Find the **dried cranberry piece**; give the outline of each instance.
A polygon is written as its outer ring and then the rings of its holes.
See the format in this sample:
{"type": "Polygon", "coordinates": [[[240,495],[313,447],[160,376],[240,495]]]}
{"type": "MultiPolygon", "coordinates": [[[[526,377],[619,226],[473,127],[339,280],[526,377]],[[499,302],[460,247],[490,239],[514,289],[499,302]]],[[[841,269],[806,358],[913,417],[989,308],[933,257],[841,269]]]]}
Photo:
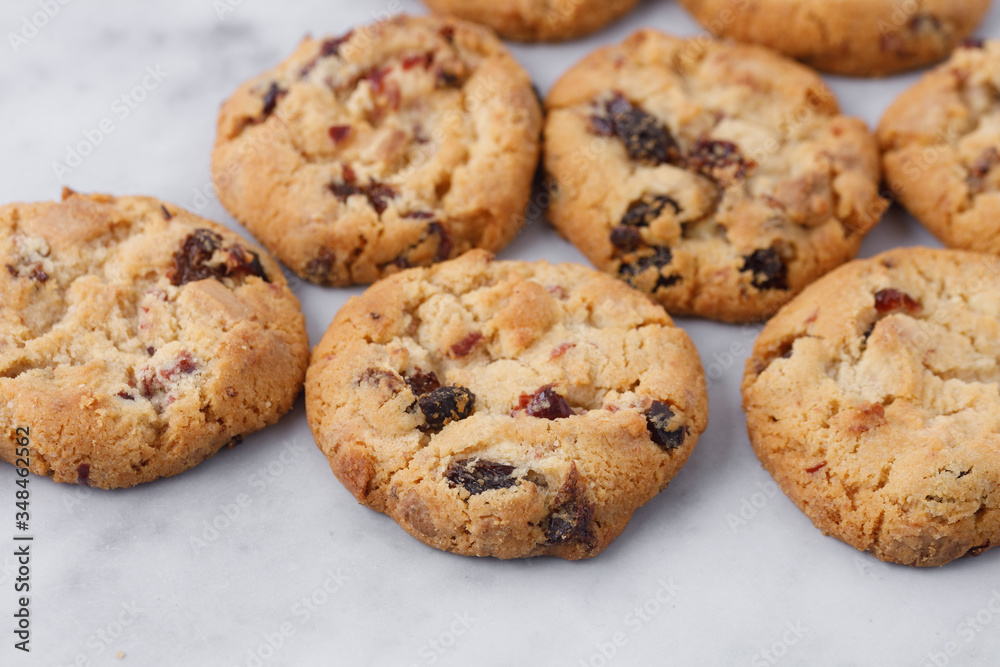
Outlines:
{"type": "Polygon", "coordinates": [[[49,279],[49,275],[42,269],[40,265],[34,265],[29,275],[30,278],[38,282],[43,283],[49,279]]]}
{"type": "Polygon", "coordinates": [[[400,391],[403,386],[402,378],[394,372],[385,369],[367,368],[361,375],[358,380],[359,384],[367,384],[378,387],[384,384],[388,389],[394,393],[400,391]]]}
{"type": "MultiPolygon", "coordinates": [[[[552,385],[547,385],[542,387],[530,396],[525,408],[526,414],[532,417],[553,420],[574,416],[575,413],[566,400],[553,389],[552,385]]],[[[525,398],[523,395],[521,400],[522,404],[525,398]]]]}
{"type": "Polygon", "coordinates": [[[681,206],[673,198],[663,195],[645,195],[640,199],[632,202],[619,224],[636,227],[646,227],[658,218],[667,206],[673,208],[675,215],[681,212],[681,206]]]}
{"type": "Polygon", "coordinates": [[[169,275],[172,285],[179,286],[191,282],[212,278],[221,281],[225,278],[245,278],[251,275],[262,278],[266,283],[270,281],[256,253],[236,244],[223,248],[221,235],[207,229],[197,229],[186,238],[181,248],[173,255],[173,265],[169,275]],[[213,265],[208,264],[220,248],[225,252],[224,262],[213,265]]]}
{"type": "Polygon", "coordinates": [[[19,273],[18,269],[13,266],[9,264],[4,265],[11,276],[15,278],[19,277],[19,273]]]}
{"type": "Polygon", "coordinates": [[[577,469],[574,461],[565,481],[558,491],[554,500],[544,530],[549,545],[561,544],[575,540],[582,542],[592,549],[595,544],[595,538],[591,529],[596,504],[588,501],[585,484],[577,469]]]}
{"type": "Polygon", "coordinates": [[[875,295],[875,307],[878,313],[886,313],[898,310],[904,310],[910,313],[915,313],[920,311],[922,307],[920,302],[900,290],[893,288],[889,288],[878,291],[875,295]]]}
{"type": "Polygon", "coordinates": [[[333,125],[328,130],[330,138],[336,144],[342,143],[344,141],[348,138],[351,132],[351,126],[347,125],[333,125]]]}
{"type": "Polygon", "coordinates": [[[90,487],[90,466],[87,462],[79,464],[77,469],[78,477],[78,484],[88,487],[90,487]]]}
{"type": "Polygon", "coordinates": [[[418,368],[415,373],[407,379],[407,383],[415,395],[421,396],[439,389],[441,385],[437,376],[433,371],[429,371],[425,372],[418,368]]]}
{"type": "Polygon", "coordinates": [[[772,248],[755,250],[751,255],[744,257],[744,264],[740,270],[744,272],[752,272],[752,285],[759,289],[770,289],[789,290],[787,279],[788,275],[787,267],[777,251],[772,248]]]}
{"type": "Polygon", "coordinates": [[[756,163],[743,157],[739,149],[734,143],[726,141],[720,141],[703,138],[697,141],[686,160],[686,167],[716,180],[726,179],[735,180],[744,179],[749,170],[756,166],[756,163]]]}
{"type": "Polygon", "coordinates": [[[618,225],[612,229],[610,237],[611,244],[618,250],[622,252],[630,252],[636,250],[642,245],[643,241],[641,234],[637,228],[622,225],[618,225]]]}
{"type": "Polygon", "coordinates": [[[461,358],[467,356],[472,350],[484,337],[482,333],[477,331],[467,335],[460,341],[451,346],[450,350],[453,356],[457,358],[461,358]]]}
{"type": "Polygon", "coordinates": [[[435,55],[431,52],[427,52],[422,54],[412,54],[403,58],[401,64],[403,70],[409,70],[422,65],[425,69],[429,68],[433,61],[435,55]]]}
{"type": "Polygon", "coordinates": [[[600,134],[605,134],[603,127],[610,126],[611,133],[622,141],[630,158],[643,163],[656,165],[674,162],[679,159],[680,153],[677,144],[664,123],[639,107],[634,105],[621,94],[618,94],[606,104],[607,119],[596,123],[600,134]]]}
{"type": "Polygon", "coordinates": [[[418,400],[420,409],[426,419],[426,430],[433,432],[439,431],[451,422],[467,418],[474,412],[476,399],[475,394],[465,387],[455,386],[445,386],[421,396],[418,400]]]}
{"type": "Polygon", "coordinates": [[[192,356],[188,351],[182,351],[178,356],[176,362],[171,366],[161,370],[160,375],[168,381],[173,380],[175,376],[182,374],[189,374],[196,370],[197,365],[192,356]]]}
{"type": "Polygon", "coordinates": [[[433,222],[428,227],[428,232],[439,237],[439,243],[435,258],[435,262],[441,262],[449,259],[454,248],[454,244],[450,234],[439,222],[433,222]]]}
{"type": "Polygon", "coordinates": [[[445,478],[449,480],[451,487],[460,485],[472,495],[477,495],[489,490],[503,489],[514,486],[519,482],[518,478],[511,476],[516,466],[491,461],[473,458],[468,458],[452,462],[445,473],[445,478]]]}
{"type": "MultiPolygon", "coordinates": [[[[349,197],[356,195],[364,195],[368,200],[370,206],[380,215],[385,211],[388,205],[388,201],[398,196],[398,192],[391,186],[377,181],[373,181],[363,186],[354,185],[348,177],[348,172],[344,171],[345,183],[333,183],[328,186],[331,192],[342,202],[346,203],[349,197]]],[[[349,173],[353,175],[353,171],[349,173]]]]}
{"type": "Polygon", "coordinates": [[[263,98],[262,120],[270,116],[275,110],[278,100],[288,92],[280,88],[276,82],[272,82],[269,86],[263,98]]]}
{"type": "Polygon", "coordinates": [[[651,406],[646,413],[647,429],[653,442],[665,451],[675,449],[683,445],[688,429],[684,426],[672,429],[668,426],[675,414],[668,405],[660,401],[653,401],[651,406]]]}
{"type": "Polygon", "coordinates": [[[117,396],[125,400],[134,401],[135,399],[131,394],[124,390],[117,392],[117,396]]]}
{"type": "Polygon", "coordinates": [[[334,55],[339,55],[339,53],[341,46],[352,38],[354,31],[352,30],[339,37],[326,39],[322,42],[320,52],[321,57],[328,57],[334,55]]]}

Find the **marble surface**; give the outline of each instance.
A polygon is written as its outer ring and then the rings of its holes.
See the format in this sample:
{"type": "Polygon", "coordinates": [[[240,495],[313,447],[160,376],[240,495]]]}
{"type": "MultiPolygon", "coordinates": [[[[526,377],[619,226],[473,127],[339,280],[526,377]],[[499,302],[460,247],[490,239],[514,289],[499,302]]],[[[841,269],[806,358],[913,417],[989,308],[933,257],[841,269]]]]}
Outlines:
{"type": "MultiPolygon", "coordinates": [[[[383,516],[359,506],[334,478],[308,432],[302,401],[278,425],[178,477],[119,492],[103,492],[32,478],[32,639],[30,655],[13,650],[14,566],[12,543],[15,475],[10,465],[0,472],[0,665],[554,665],[997,664],[1000,610],[1000,550],[933,571],[887,565],[821,534],[776,488],[749,448],[737,393],[743,365],[757,329],[685,320],[710,375],[711,423],[687,466],[666,491],[638,512],[624,535],[596,560],[572,563],[551,559],[505,562],[457,557],[422,546],[383,516]]],[[[120,0],[6,0],[0,8],[5,43],[0,48],[0,201],[56,199],[61,188],[155,195],[239,229],[211,194],[209,160],[218,105],[241,81],[285,58],[304,33],[337,33],[390,11],[423,11],[414,0],[345,1],[183,0],[157,3],[120,0]]],[[[674,1],[648,1],[628,19],[589,39],[560,46],[517,46],[514,50],[543,90],[583,54],[645,25],[693,35],[699,29],[674,1]]],[[[846,110],[874,124],[888,103],[914,76],[872,81],[830,79],[846,110]]],[[[585,261],[542,221],[534,221],[501,257],[585,261]]],[[[314,344],[340,305],[355,291],[296,284],[314,344]]],[[[864,244],[863,256],[897,245],[935,243],[913,220],[894,209],[864,244]]],[[[979,34],[1000,36],[1000,13],[994,11],[979,34]]]]}

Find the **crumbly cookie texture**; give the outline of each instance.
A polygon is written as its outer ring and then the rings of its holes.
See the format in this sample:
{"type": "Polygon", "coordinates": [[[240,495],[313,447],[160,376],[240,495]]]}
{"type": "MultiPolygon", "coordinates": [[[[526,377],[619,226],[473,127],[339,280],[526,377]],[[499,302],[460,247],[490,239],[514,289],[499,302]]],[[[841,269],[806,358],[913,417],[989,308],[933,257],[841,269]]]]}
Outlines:
{"type": "Polygon", "coordinates": [[[907,248],[843,266],[811,286],[770,321],[761,334],[746,367],[743,395],[751,442],[763,464],[787,494],[819,529],[883,560],[918,566],[937,566],[966,555],[976,555],[1000,543],[1000,298],[1000,259],[989,255],[957,251],[907,248]]]}
{"type": "Polygon", "coordinates": [[[294,54],[280,66],[246,83],[222,106],[213,158],[213,177],[221,203],[298,276],[317,283],[332,285],[364,284],[411,266],[423,266],[457,256],[473,247],[496,251],[507,245],[521,228],[538,159],[541,110],[529,77],[490,29],[451,19],[401,16],[325,40],[305,39],[294,54]]]}
{"type": "Polygon", "coordinates": [[[865,234],[878,222],[887,205],[877,192],[880,171],[876,143],[861,120],[840,116],[833,94],[813,71],[760,48],[701,39],[683,40],[652,31],[639,31],[620,45],[597,50],[563,76],[548,95],[545,134],[545,167],[558,190],[548,214],[555,227],[600,268],[655,296],[672,314],[692,314],[725,321],[746,321],[768,317],[814,279],[854,256],[865,234]]]}
{"type": "Polygon", "coordinates": [[[886,112],[877,134],[883,150],[883,162],[889,186],[902,204],[945,244],[952,247],[1000,254],[1000,84],[1000,41],[970,43],[957,51],[949,61],[928,73],[913,87],[901,95],[886,112]]]}
{"type": "Polygon", "coordinates": [[[309,357],[303,315],[275,260],[223,227],[153,198],[77,194],[67,190],[60,202],[0,206],[0,415],[0,459],[14,464],[18,426],[30,429],[30,471],[56,480],[103,488],[126,487],[183,472],[248,434],[273,423],[290,408],[301,386],[309,357]]]}
{"type": "Polygon", "coordinates": [[[638,0],[506,0],[499,2],[488,0],[424,0],[433,11],[493,27],[503,38],[525,42],[551,42],[573,39],[596,31],[626,14],[638,4],[638,0]]]}
{"type": "Polygon", "coordinates": [[[687,459],[707,422],[707,395],[699,357],[686,332],[674,326],[663,309],[620,282],[579,265],[496,261],[486,252],[476,251],[430,269],[414,269],[383,280],[343,306],[314,352],[306,383],[307,415],[316,440],[338,478],[361,503],[390,516],[414,537],[433,547],[467,555],[511,558],[546,555],[578,560],[599,554],[625,527],[634,511],[663,489],[687,459]]]}
{"type": "Polygon", "coordinates": [[[834,3],[827,0],[680,0],[701,24],[717,36],[766,46],[824,71],[855,76],[878,76],[916,68],[943,59],[979,25],[990,6],[990,0],[907,0],[840,0],[834,3]]]}

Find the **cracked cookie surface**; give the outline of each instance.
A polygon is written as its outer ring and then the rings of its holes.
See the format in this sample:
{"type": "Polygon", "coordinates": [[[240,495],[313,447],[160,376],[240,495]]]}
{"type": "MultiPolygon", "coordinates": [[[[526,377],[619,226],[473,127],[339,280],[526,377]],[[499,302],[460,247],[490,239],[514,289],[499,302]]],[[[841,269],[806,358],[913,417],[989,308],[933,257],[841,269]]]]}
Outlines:
{"type": "Polygon", "coordinates": [[[751,442],[760,460],[786,493],[819,529],[883,560],[918,566],[938,566],[965,555],[976,555],[1000,543],[1000,298],[1000,259],[991,255],[910,247],[845,265],[815,283],[776,315],[763,330],[746,367],[742,390],[751,442]]]}
{"type": "Polygon", "coordinates": [[[913,87],[902,94],[885,113],[878,130],[887,182],[900,202],[941,241],[951,247],[1000,254],[1000,93],[1000,41],[968,43],[957,51],[949,61],[928,73],[913,87]]]}
{"type": "Polygon", "coordinates": [[[700,359],[686,332],[674,326],[665,311],[619,281],[578,265],[495,261],[487,252],[476,251],[429,269],[415,269],[384,279],[344,306],[315,350],[306,381],[307,413],[314,436],[340,481],[362,503],[393,518],[414,537],[437,548],[468,555],[510,558],[544,555],[573,559],[595,556],[622,532],[634,511],[663,489],[687,459],[707,422],[707,397],[700,359]]]}
{"type": "Polygon", "coordinates": [[[616,275],[660,301],[673,314],[693,314],[729,322],[766,318],[814,279],[855,255],[865,234],[878,222],[887,205],[877,192],[880,171],[875,141],[861,120],[841,116],[832,93],[812,70],[759,48],[700,39],[682,40],[652,31],[639,31],[620,45],[593,52],[558,81],[546,100],[545,166],[557,189],[548,213],[552,223],[600,269],[616,275]]]}
{"type": "Polygon", "coordinates": [[[680,0],[698,21],[715,35],[769,47],[824,71],[855,76],[878,76],[915,68],[943,59],[979,25],[990,6],[990,0],[907,0],[842,0],[832,3],[827,0],[680,0]]]}
{"type": "Polygon", "coordinates": [[[276,262],[223,227],[153,198],[83,195],[64,190],[64,201],[0,206],[0,344],[0,460],[15,462],[15,428],[30,428],[31,472],[67,482],[105,488],[126,487],[182,472],[253,432],[273,423],[290,408],[301,387],[309,355],[303,315],[276,262]]]}
{"type": "Polygon", "coordinates": [[[244,84],[222,107],[213,157],[213,177],[219,199],[260,241],[299,276],[316,283],[334,285],[364,284],[411,266],[425,266],[479,247],[495,252],[508,244],[521,228],[538,158],[541,111],[529,77],[495,35],[485,28],[453,19],[405,16],[355,29],[341,37],[322,40],[305,39],[286,62],[244,84]]]}
{"type": "Polygon", "coordinates": [[[490,26],[506,39],[528,42],[545,41],[549,42],[573,39],[596,31],[629,12],[638,4],[638,0],[506,0],[499,2],[492,0],[425,0],[425,4],[437,13],[452,15],[459,18],[490,26]]]}

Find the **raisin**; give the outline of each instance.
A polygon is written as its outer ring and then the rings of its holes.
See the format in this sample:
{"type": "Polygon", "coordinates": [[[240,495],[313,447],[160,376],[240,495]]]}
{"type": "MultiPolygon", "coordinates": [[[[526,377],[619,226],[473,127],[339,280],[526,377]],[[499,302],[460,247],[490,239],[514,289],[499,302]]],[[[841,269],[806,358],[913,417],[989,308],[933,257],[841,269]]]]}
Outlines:
{"type": "Polygon", "coordinates": [[[318,282],[324,282],[329,279],[330,273],[332,272],[335,261],[335,255],[330,249],[323,247],[318,252],[316,256],[308,262],[305,268],[306,275],[312,280],[318,282]]]}
{"type": "Polygon", "coordinates": [[[444,40],[449,44],[453,44],[454,38],[455,30],[453,26],[445,26],[439,30],[439,33],[444,40]]]}
{"type": "Polygon", "coordinates": [[[751,255],[744,257],[744,264],[740,270],[744,272],[752,272],[752,285],[759,289],[771,289],[788,290],[787,273],[787,267],[777,251],[772,248],[755,250],[751,255]]]}
{"type": "Polygon", "coordinates": [[[86,463],[79,464],[77,469],[78,477],[78,484],[88,487],[90,487],[90,465],[86,463]]]}
{"type": "Polygon", "coordinates": [[[42,269],[40,265],[34,265],[29,275],[31,279],[41,283],[45,282],[49,279],[49,275],[42,269]]]}
{"type": "Polygon", "coordinates": [[[922,307],[918,301],[905,293],[893,288],[889,288],[878,291],[875,295],[875,307],[878,313],[886,313],[899,310],[904,310],[910,313],[915,313],[920,311],[922,307]]]}
{"type": "Polygon", "coordinates": [[[622,263],[619,269],[619,275],[625,280],[636,287],[634,279],[650,268],[657,269],[658,277],[652,289],[654,292],[658,289],[672,286],[681,280],[681,276],[676,274],[663,275],[662,269],[672,263],[672,252],[669,247],[661,246],[654,246],[652,255],[641,256],[635,263],[622,263]]]}
{"type": "MultiPolygon", "coordinates": [[[[555,392],[551,384],[542,387],[529,397],[525,407],[526,414],[532,417],[553,420],[574,416],[575,413],[563,396],[555,392]]],[[[521,402],[524,403],[525,396],[521,397],[521,402]]]]}
{"type": "Polygon", "coordinates": [[[610,237],[611,244],[617,249],[622,252],[632,252],[639,248],[642,244],[643,240],[640,231],[634,227],[619,225],[612,229],[610,237]]]}
{"type": "Polygon", "coordinates": [[[392,186],[375,181],[363,186],[353,185],[353,171],[349,172],[344,172],[345,183],[333,183],[328,186],[331,192],[342,202],[346,203],[349,197],[356,195],[364,195],[368,200],[370,206],[380,215],[386,210],[389,200],[393,199],[399,194],[392,186]]]}
{"type": "Polygon", "coordinates": [[[606,119],[592,122],[599,133],[618,137],[624,144],[630,158],[639,162],[654,165],[676,162],[681,156],[676,142],[665,125],[652,115],[634,105],[619,93],[606,104],[606,119]]]}
{"type": "Polygon", "coordinates": [[[328,132],[331,139],[335,144],[341,143],[349,137],[351,132],[351,126],[347,125],[334,125],[329,128],[328,132]]]}
{"type": "Polygon", "coordinates": [[[439,237],[439,243],[435,258],[435,262],[442,262],[449,259],[454,248],[454,244],[450,235],[446,229],[438,222],[433,222],[428,227],[428,232],[439,237]]]}
{"type": "Polygon", "coordinates": [[[412,377],[407,378],[407,382],[414,394],[418,397],[436,390],[440,388],[440,383],[438,378],[433,371],[425,372],[418,368],[412,377]]]}
{"type": "Polygon", "coordinates": [[[172,284],[178,286],[191,282],[212,278],[221,281],[225,278],[245,278],[252,275],[261,278],[266,282],[270,282],[256,253],[236,244],[222,248],[222,237],[213,231],[205,229],[199,229],[187,236],[180,250],[173,255],[173,266],[169,275],[172,284]],[[226,254],[224,263],[209,265],[215,254],[221,247],[226,254]]]}
{"type": "Polygon", "coordinates": [[[686,160],[685,165],[688,169],[693,170],[716,180],[739,180],[745,178],[749,170],[755,167],[756,163],[743,157],[738,147],[733,142],[712,140],[703,138],[698,140],[686,160]]]}
{"type": "Polygon", "coordinates": [[[465,387],[455,386],[446,386],[419,397],[419,406],[425,418],[427,431],[437,432],[453,421],[465,419],[473,413],[476,399],[475,394],[465,387]]]}
{"type": "Polygon", "coordinates": [[[321,57],[328,57],[334,55],[339,55],[339,53],[341,46],[352,38],[354,31],[352,30],[339,37],[325,39],[322,43],[320,53],[321,57]]]}
{"type": "Polygon", "coordinates": [[[619,224],[636,227],[646,227],[658,218],[667,206],[673,208],[675,215],[681,212],[681,206],[671,197],[661,195],[651,196],[646,194],[640,199],[632,202],[619,224]]]}
{"type": "Polygon", "coordinates": [[[169,211],[164,205],[161,205],[161,210],[163,214],[164,218],[164,219],[168,221],[172,219],[173,216],[169,211]]]}
{"type": "Polygon", "coordinates": [[[973,49],[982,49],[985,45],[985,41],[981,38],[967,38],[960,44],[960,48],[973,49]]]}
{"type": "Polygon", "coordinates": [[[472,350],[484,337],[482,333],[478,332],[472,332],[466,336],[460,341],[452,345],[450,349],[453,356],[457,358],[461,358],[467,356],[472,350]]]}
{"type": "Polygon", "coordinates": [[[545,528],[547,542],[551,545],[564,543],[576,540],[585,543],[589,549],[594,547],[595,541],[591,528],[595,508],[595,504],[588,501],[584,482],[578,471],[574,461],[565,481],[556,494],[545,528]]]}
{"type": "Polygon", "coordinates": [[[404,218],[411,219],[432,219],[435,217],[433,213],[425,211],[413,211],[407,213],[403,215],[404,218]]]}
{"type": "Polygon", "coordinates": [[[15,278],[19,277],[19,273],[18,269],[13,266],[9,264],[5,264],[6,268],[8,272],[11,276],[15,278]]]}
{"type": "Polygon", "coordinates": [[[287,92],[279,87],[276,82],[272,82],[269,86],[263,98],[262,116],[261,120],[265,119],[273,113],[280,97],[284,96],[287,92]]]}
{"type": "Polygon", "coordinates": [[[489,490],[509,488],[518,484],[518,478],[511,476],[516,467],[510,465],[479,459],[470,458],[452,462],[446,471],[445,476],[453,487],[460,485],[472,495],[477,495],[489,490]]]}
{"type": "Polygon", "coordinates": [[[135,400],[133,396],[128,392],[124,390],[117,392],[117,396],[125,400],[133,401],[135,400]]]}
{"type": "Polygon", "coordinates": [[[646,413],[647,429],[653,442],[665,451],[675,449],[683,445],[688,429],[684,426],[673,429],[669,429],[669,423],[676,415],[668,405],[660,401],[653,401],[651,406],[646,413]]]}

